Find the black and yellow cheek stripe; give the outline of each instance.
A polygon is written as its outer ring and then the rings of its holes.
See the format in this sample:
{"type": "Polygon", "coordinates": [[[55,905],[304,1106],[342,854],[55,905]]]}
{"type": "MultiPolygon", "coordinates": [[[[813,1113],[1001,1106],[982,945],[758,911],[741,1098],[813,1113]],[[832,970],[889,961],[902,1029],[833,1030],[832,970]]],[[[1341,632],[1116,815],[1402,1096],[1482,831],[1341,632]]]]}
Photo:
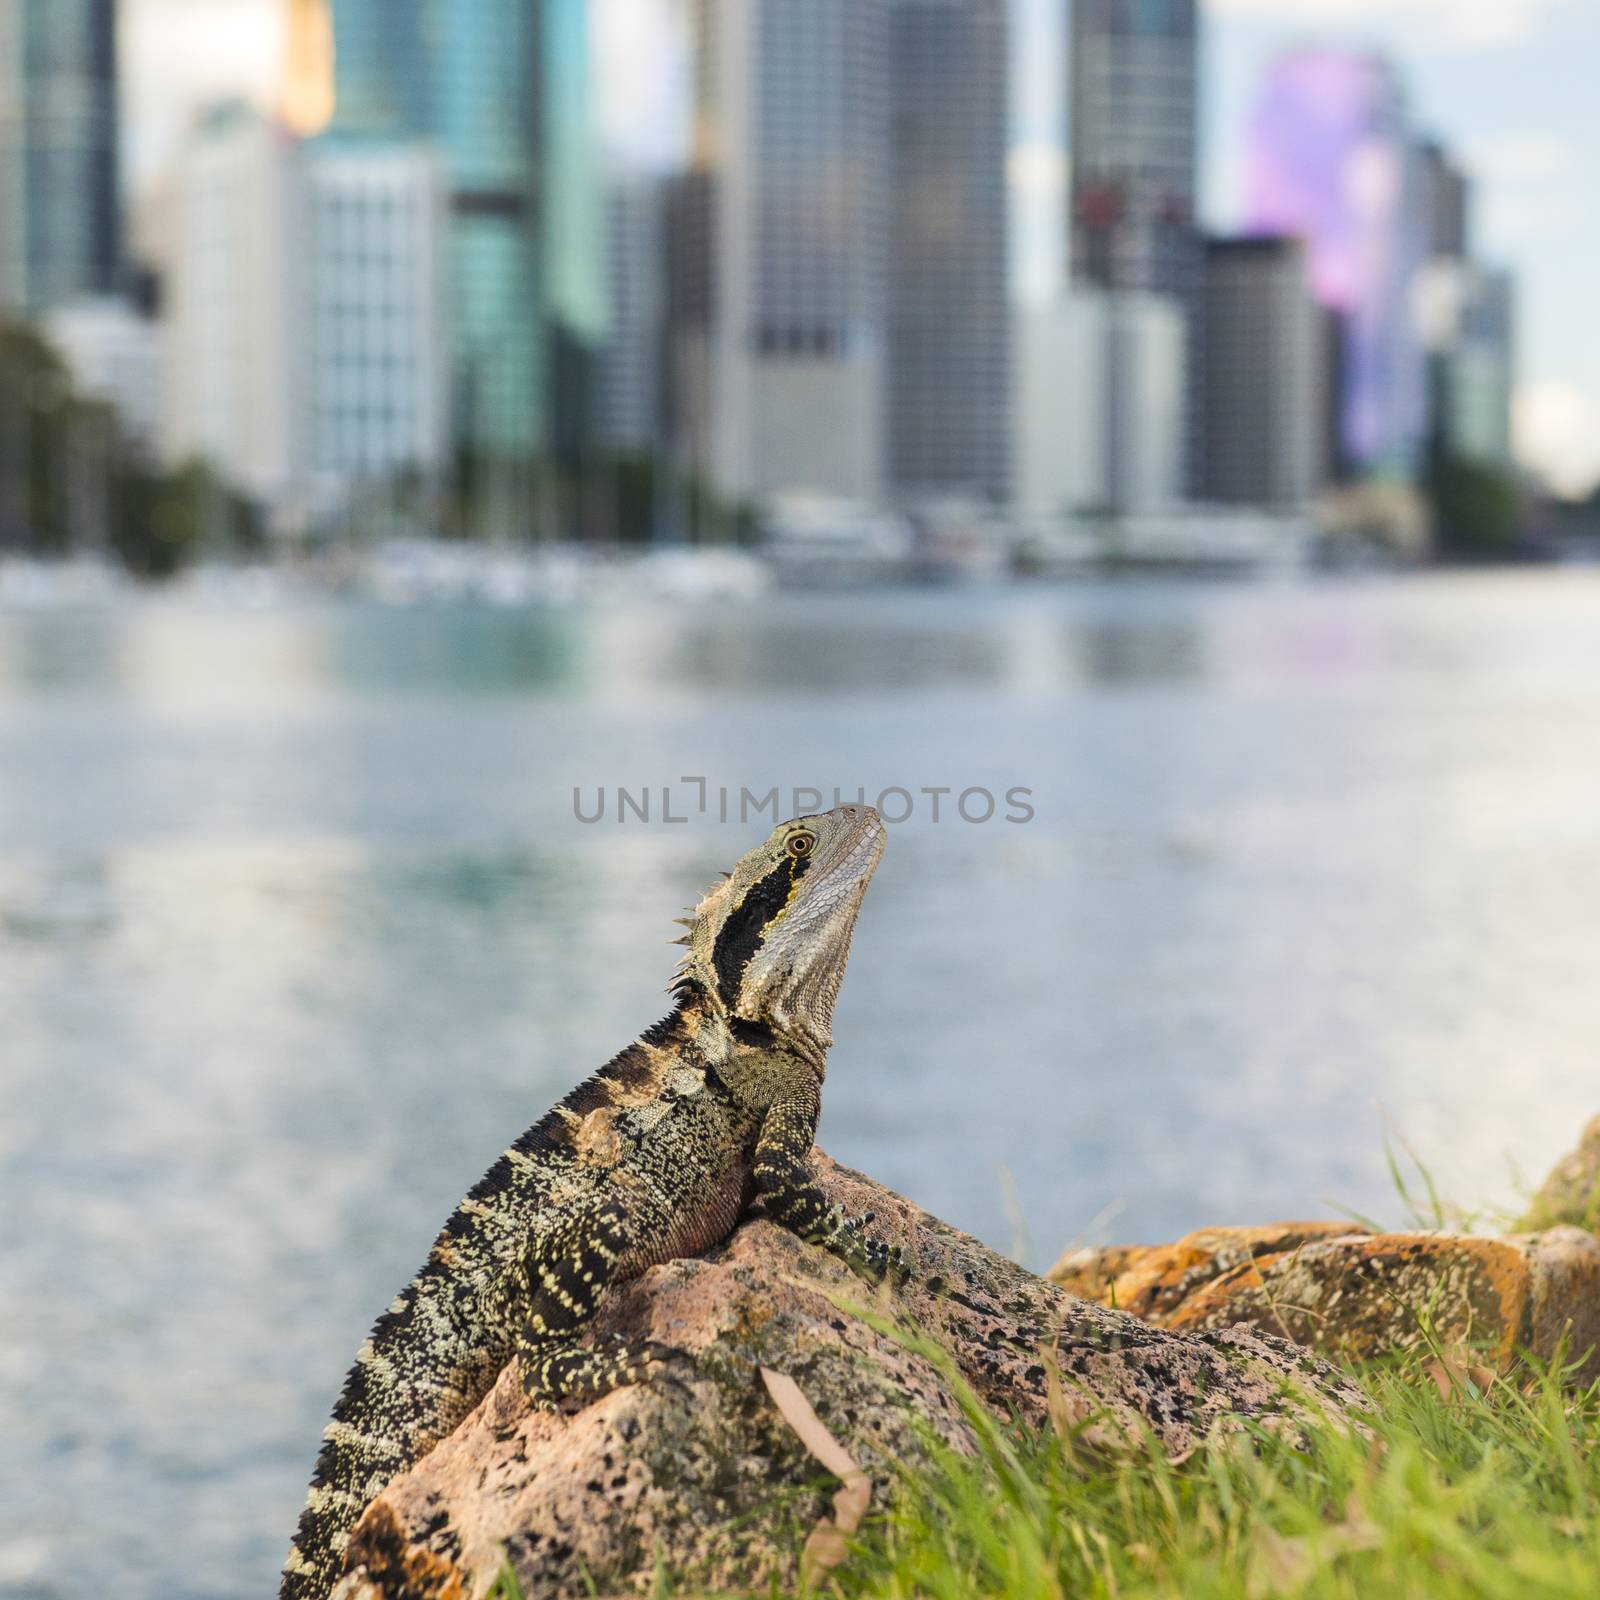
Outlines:
{"type": "Polygon", "coordinates": [[[788,856],[749,889],[741,902],[728,916],[718,934],[712,952],[719,995],[730,1010],[736,1005],[744,969],[760,948],[769,929],[785,913],[812,858],[788,856]]]}

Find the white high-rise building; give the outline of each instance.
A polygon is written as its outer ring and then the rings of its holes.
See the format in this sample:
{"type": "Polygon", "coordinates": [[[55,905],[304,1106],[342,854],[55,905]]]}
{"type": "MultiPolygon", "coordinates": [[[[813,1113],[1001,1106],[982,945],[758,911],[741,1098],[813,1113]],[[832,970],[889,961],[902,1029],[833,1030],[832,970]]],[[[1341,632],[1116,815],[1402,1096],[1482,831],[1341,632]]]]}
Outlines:
{"type": "Polygon", "coordinates": [[[287,495],[296,481],[295,416],[303,403],[297,369],[301,340],[295,336],[296,282],[300,260],[294,220],[295,141],[283,129],[239,106],[212,112],[180,156],[168,202],[163,317],[163,454],[175,463],[203,458],[242,492],[268,505],[287,495]]]}
{"type": "Polygon", "coordinates": [[[352,490],[408,469],[432,477],[445,464],[449,435],[449,348],[446,334],[448,290],[444,267],[446,207],[441,169],[425,146],[317,141],[301,145],[299,199],[305,243],[302,301],[305,314],[306,403],[297,420],[296,445],[314,511],[334,507],[352,490]]]}
{"type": "Polygon", "coordinates": [[[1184,303],[1172,297],[1141,293],[1112,293],[1106,296],[1105,390],[1103,403],[1107,406],[1107,504],[1122,513],[1140,514],[1171,509],[1184,498],[1186,483],[1186,397],[1188,389],[1188,321],[1184,303]]]}
{"type": "Polygon", "coordinates": [[[75,388],[82,394],[110,405],[116,411],[124,436],[142,451],[155,450],[160,424],[160,341],[157,325],[126,301],[111,297],[97,297],[71,302],[47,314],[44,323],[46,336],[67,364],[75,388]]]}
{"type": "Polygon", "coordinates": [[[1182,304],[1172,297],[1078,286],[1018,316],[1014,339],[1015,448],[1011,494],[1017,511],[1027,516],[1096,511],[1138,516],[1171,511],[1185,496],[1185,397],[1187,385],[1187,324],[1182,304]]]}
{"type": "Polygon", "coordinates": [[[788,490],[809,490],[872,503],[885,489],[886,304],[889,244],[890,0],[696,0],[696,134],[691,170],[678,182],[675,212],[672,365],[676,447],[687,463],[730,499],[757,500],[788,490]]]}
{"type": "Polygon", "coordinates": [[[181,157],[172,184],[164,314],[163,452],[172,460],[205,459],[236,486],[293,524],[337,507],[353,493],[402,471],[437,472],[446,458],[448,435],[444,190],[435,159],[423,146],[299,140],[275,122],[232,107],[210,118],[181,157]]]}
{"type": "Polygon", "coordinates": [[[1110,501],[1108,420],[1103,381],[1108,333],[1107,297],[1097,290],[1068,289],[1052,301],[1018,312],[1013,332],[1013,505],[1023,517],[1050,517],[1102,508],[1110,501]]]}

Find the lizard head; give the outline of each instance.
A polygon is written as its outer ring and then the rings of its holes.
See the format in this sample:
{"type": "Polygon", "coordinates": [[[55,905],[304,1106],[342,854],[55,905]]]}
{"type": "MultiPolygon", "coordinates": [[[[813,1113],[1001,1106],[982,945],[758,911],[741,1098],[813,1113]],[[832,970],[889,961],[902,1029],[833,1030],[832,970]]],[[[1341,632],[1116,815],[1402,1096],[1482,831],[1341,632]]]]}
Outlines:
{"type": "Polygon", "coordinates": [[[741,858],[727,877],[708,892],[685,923],[690,929],[678,980],[694,983],[732,1024],[767,1030],[819,1064],[831,1042],[831,1018],[860,906],[885,844],[886,830],[877,812],[867,805],[841,805],[828,812],[785,821],[761,844],[741,858]]]}

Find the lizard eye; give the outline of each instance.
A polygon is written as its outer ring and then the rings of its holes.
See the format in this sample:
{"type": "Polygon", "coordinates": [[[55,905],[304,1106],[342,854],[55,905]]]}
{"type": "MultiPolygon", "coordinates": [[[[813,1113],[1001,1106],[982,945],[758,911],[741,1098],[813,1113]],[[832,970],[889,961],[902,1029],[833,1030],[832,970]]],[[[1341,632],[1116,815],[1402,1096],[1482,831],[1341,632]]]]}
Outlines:
{"type": "Polygon", "coordinates": [[[805,831],[792,836],[787,840],[785,848],[791,856],[804,857],[810,853],[815,843],[815,836],[805,831]]]}

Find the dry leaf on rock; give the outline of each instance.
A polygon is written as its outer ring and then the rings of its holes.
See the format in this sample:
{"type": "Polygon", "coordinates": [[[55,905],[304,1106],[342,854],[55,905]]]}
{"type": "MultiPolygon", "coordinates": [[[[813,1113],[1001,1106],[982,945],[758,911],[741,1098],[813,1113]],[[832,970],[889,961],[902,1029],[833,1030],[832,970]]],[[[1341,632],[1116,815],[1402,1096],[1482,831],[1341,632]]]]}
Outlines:
{"type": "Polygon", "coordinates": [[[831,1473],[842,1480],[842,1487],[833,1496],[834,1519],[821,1519],[808,1538],[802,1554],[802,1572],[828,1571],[840,1564],[848,1554],[848,1537],[855,1533],[870,1504],[871,1482],[837,1438],[825,1427],[792,1377],[762,1366],[762,1380],[779,1411],[810,1454],[831,1473]]]}

